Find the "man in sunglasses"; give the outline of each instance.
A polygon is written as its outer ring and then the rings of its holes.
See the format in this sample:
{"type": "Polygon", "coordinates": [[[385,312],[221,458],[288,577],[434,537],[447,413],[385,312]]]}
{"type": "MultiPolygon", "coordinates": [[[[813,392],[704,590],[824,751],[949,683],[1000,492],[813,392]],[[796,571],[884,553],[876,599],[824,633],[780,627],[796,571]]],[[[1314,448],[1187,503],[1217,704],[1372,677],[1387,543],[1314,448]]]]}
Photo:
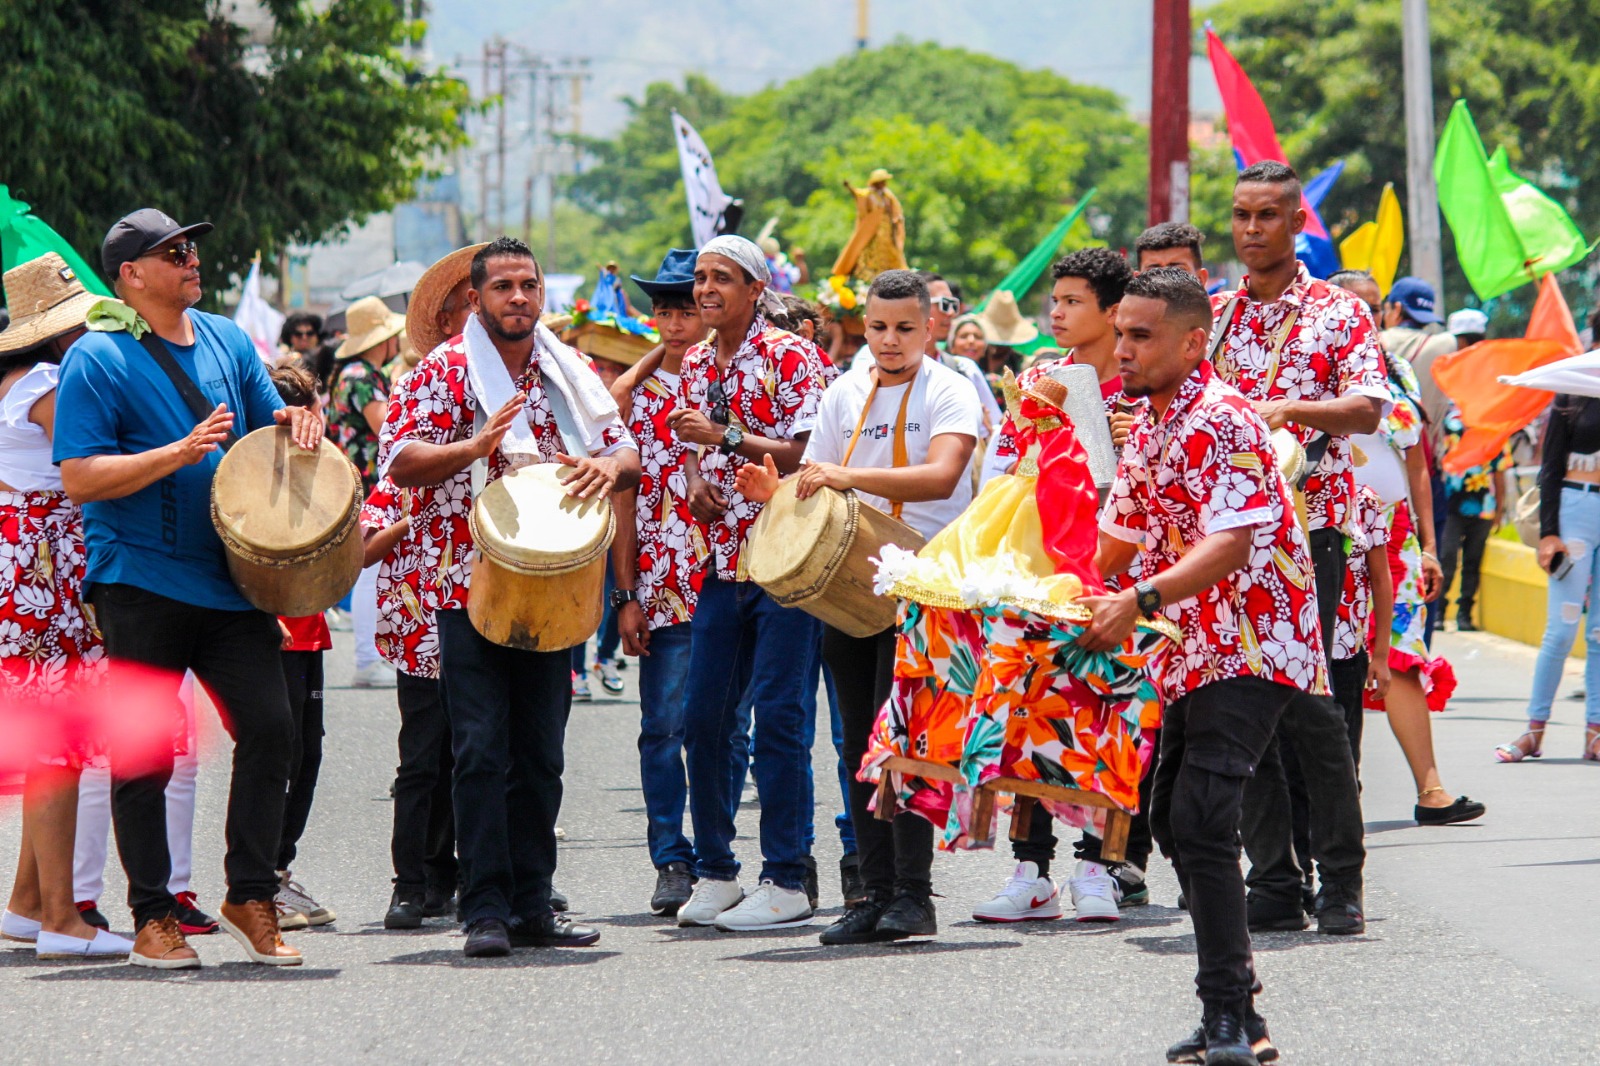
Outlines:
{"type": "MultiPolygon", "coordinates": [[[[228,319],[192,310],[202,294],[196,238],[213,229],[209,222],[183,226],[157,209],[145,208],[118,220],[102,242],[102,265],[122,303],[104,301],[89,313],[94,330],[72,345],[63,362],[53,451],[67,494],[83,508],[88,561],[85,585],[111,658],[143,664],[171,674],[174,718],[178,715],[178,678],[191,669],[216,699],[236,746],[226,830],[228,891],[219,922],[258,964],[298,965],[302,958],[278,936],[276,854],[285,806],[292,724],[279,652],[280,634],[276,618],[253,608],[234,585],[210,513],[211,482],[230,437],[275,424],[288,425],[298,448],[317,449],[325,427],[321,417],[302,407],[285,409],[251,340],[228,319]],[[198,420],[184,394],[192,387],[211,412],[198,420]]],[[[196,968],[200,959],[184,939],[170,882],[165,790],[173,768],[172,751],[133,767],[115,746],[111,753],[113,818],[137,933],[131,964],[158,969],[196,968]]]]}
{"type": "Polygon", "coordinates": [[[948,344],[952,322],[962,312],[963,302],[951,283],[935,272],[920,269],[916,274],[928,291],[930,300],[925,356],[958,373],[972,385],[978,398],[982,415],[980,440],[987,440],[995,428],[1001,424],[1004,416],[981,368],[971,359],[940,348],[939,344],[948,344]]]}

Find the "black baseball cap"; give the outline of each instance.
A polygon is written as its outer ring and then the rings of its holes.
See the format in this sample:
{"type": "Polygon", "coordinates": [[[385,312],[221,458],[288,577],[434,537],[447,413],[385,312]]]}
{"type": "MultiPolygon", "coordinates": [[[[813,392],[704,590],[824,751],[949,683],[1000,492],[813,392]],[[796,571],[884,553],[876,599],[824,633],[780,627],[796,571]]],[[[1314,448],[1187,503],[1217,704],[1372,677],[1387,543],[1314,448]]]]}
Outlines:
{"type": "Polygon", "coordinates": [[[209,232],[215,227],[209,222],[195,223],[187,226],[181,225],[159,209],[143,208],[130,213],[113,224],[102,242],[101,253],[102,266],[108,279],[114,280],[118,277],[121,265],[143,256],[170,239],[180,236],[199,236],[209,232]]]}

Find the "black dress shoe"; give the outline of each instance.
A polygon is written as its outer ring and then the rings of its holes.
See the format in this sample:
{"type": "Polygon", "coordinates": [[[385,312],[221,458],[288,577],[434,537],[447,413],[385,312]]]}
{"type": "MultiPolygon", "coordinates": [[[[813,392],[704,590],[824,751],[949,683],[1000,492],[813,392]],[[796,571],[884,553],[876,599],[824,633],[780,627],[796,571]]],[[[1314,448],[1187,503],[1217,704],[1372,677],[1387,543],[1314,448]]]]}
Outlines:
{"type": "Polygon", "coordinates": [[[1484,815],[1487,806],[1464,795],[1459,797],[1448,807],[1438,808],[1424,807],[1418,804],[1414,809],[1414,819],[1420,826],[1432,826],[1452,824],[1473,820],[1484,815]]]}
{"type": "Polygon", "coordinates": [[[653,914],[674,918],[681,906],[690,899],[695,881],[688,863],[680,861],[670,862],[659,869],[655,889],[650,902],[650,908],[653,914]]]}
{"type": "Polygon", "coordinates": [[[425,914],[422,898],[415,893],[396,888],[393,893],[389,907],[383,921],[384,928],[392,930],[412,930],[421,928],[425,914]]]}
{"type": "Polygon", "coordinates": [[[457,898],[442,891],[430,889],[426,892],[422,905],[422,914],[424,918],[434,918],[450,916],[457,906],[457,898]]]}
{"type": "Polygon", "coordinates": [[[1254,898],[1247,900],[1248,929],[1252,932],[1287,931],[1303,931],[1309,927],[1309,921],[1298,897],[1294,900],[1287,902],[1254,898]]]}
{"type": "Polygon", "coordinates": [[[482,918],[474,921],[468,928],[463,953],[466,957],[475,958],[503,957],[511,955],[512,946],[508,929],[506,923],[496,918],[482,918]]]}
{"type": "Polygon", "coordinates": [[[584,947],[593,945],[600,940],[600,931],[591,927],[575,924],[565,917],[552,914],[543,920],[515,921],[510,930],[510,945],[516,947],[584,947]]]}
{"type": "Polygon", "coordinates": [[[937,932],[936,912],[930,897],[919,892],[899,892],[894,898],[877,922],[877,930],[884,940],[898,940],[932,938],[937,932]]]}
{"type": "Polygon", "coordinates": [[[552,887],[550,895],[549,907],[556,912],[565,912],[570,909],[570,905],[567,895],[552,887]]]}
{"type": "Polygon", "coordinates": [[[878,927],[879,920],[888,907],[887,901],[867,899],[852,907],[839,919],[820,934],[819,939],[824,946],[838,946],[884,942],[895,938],[880,931],[878,927]]]}
{"type": "Polygon", "coordinates": [[[1360,892],[1340,885],[1325,885],[1318,894],[1316,911],[1319,935],[1359,935],[1365,932],[1365,922],[1360,892]]]}
{"type": "Polygon", "coordinates": [[[1208,1007],[1203,1023],[1206,1046],[1204,1062],[1207,1066],[1256,1066],[1258,1060],[1245,1030],[1243,1014],[1235,1008],[1214,1007],[1208,1007]]]}

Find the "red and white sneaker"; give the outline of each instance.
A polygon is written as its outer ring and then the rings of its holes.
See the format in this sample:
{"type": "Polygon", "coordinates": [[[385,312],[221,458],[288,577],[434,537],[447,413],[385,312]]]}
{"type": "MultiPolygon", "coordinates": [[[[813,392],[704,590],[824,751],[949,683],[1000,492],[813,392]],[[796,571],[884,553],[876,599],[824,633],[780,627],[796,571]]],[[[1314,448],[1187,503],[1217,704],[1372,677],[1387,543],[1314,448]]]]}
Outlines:
{"type": "Polygon", "coordinates": [[[197,898],[195,892],[182,892],[175,895],[179,908],[176,916],[184,936],[204,935],[216,932],[218,925],[216,920],[199,909],[197,903],[197,898]]]}
{"type": "Polygon", "coordinates": [[[972,916],[977,921],[1001,923],[1060,919],[1063,914],[1060,904],[1058,888],[1049,877],[1039,875],[1037,863],[1021,861],[998,895],[974,908],[972,916]]]}

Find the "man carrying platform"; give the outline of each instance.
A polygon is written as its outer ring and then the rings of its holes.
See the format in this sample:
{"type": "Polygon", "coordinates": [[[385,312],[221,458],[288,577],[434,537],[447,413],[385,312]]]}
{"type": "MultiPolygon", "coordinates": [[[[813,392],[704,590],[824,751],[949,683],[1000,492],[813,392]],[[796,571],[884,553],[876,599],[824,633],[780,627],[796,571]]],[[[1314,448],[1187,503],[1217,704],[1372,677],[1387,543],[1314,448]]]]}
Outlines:
{"type": "MultiPolygon", "coordinates": [[[[910,270],[889,270],[874,278],[867,296],[863,323],[873,361],[842,376],[824,395],[797,479],[797,495],[802,499],[822,489],[854,490],[862,502],[889,513],[930,539],[965,510],[971,499],[971,479],[965,476],[984,420],[981,408],[962,376],[925,355],[930,305],[929,285],[910,270]]],[[[931,937],[938,927],[930,892],[934,825],[920,814],[903,810],[890,822],[880,821],[869,808],[875,786],[856,779],[878,711],[890,696],[896,653],[896,626],[858,638],[825,625],[822,653],[836,681],[844,730],[844,759],[850,771],[850,807],[867,897],[821,934],[822,944],[841,945],[931,937]]],[[[770,456],[739,469],[736,485],[746,498],[765,503],[778,486],[778,470],[770,456]]]]}
{"type": "Polygon", "coordinates": [[[571,704],[570,651],[528,651],[494,644],[478,632],[467,615],[472,537],[468,519],[478,487],[531,463],[562,463],[575,468],[564,482],[569,496],[593,499],[638,484],[638,454],[607,391],[584,359],[538,322],[545,294],[542,271],[525,243],[502,236],[473,255],[468,299],[473,312],[462,335],[430,353],[396,389],[381,436],[379,467],[397,486],[430,492],[432,516],[420,534],[443,546],[438,619],[442,681],[455,759],[454,792],[467,957],[505,956],[515,946],[586,946],[599,941],[599,931],[572,923],[551,910],[551,882],[557,862],[555,828],[562,792],[564,732],[571,704]]]}
{"type": "Polygon", "coordinates": [[[1171,267],[1149,270],[1129,282],[1118,312],[1118,354],[1125,393],[1148,400],[1140,407],[1101,521],[1097,565],[1104,575],[1124,574],[1137,556],[1142,578],[1122,591],[1084,600],[1094,619],[1078,642],[1093,651],[1111,650],[1131,634],[1140,617],[1162,614],[1181,629],[1182,643],[1166,663],[1167,702],[1151,810],[1152,830],[1164,853],[1173,861],[1193,918],[1198,958],[1197,988],[1204,1007],[1202,1029],[1169,1052],[1169,1061],[1204,1061],[1212,1066],[1254,1066],[1253,1044],[1268,1037],[1251,999],[1256,988],[1236,835],[1245,784],[1255,771],[1285,709],[1303,693],[1327,694],[1327,670],[1314,610],[1308,548],[1262,421],[1245,398],[1223,382],[1205,359],[1211,319],[1205,290],[1187,272],[1171,267]]]}

